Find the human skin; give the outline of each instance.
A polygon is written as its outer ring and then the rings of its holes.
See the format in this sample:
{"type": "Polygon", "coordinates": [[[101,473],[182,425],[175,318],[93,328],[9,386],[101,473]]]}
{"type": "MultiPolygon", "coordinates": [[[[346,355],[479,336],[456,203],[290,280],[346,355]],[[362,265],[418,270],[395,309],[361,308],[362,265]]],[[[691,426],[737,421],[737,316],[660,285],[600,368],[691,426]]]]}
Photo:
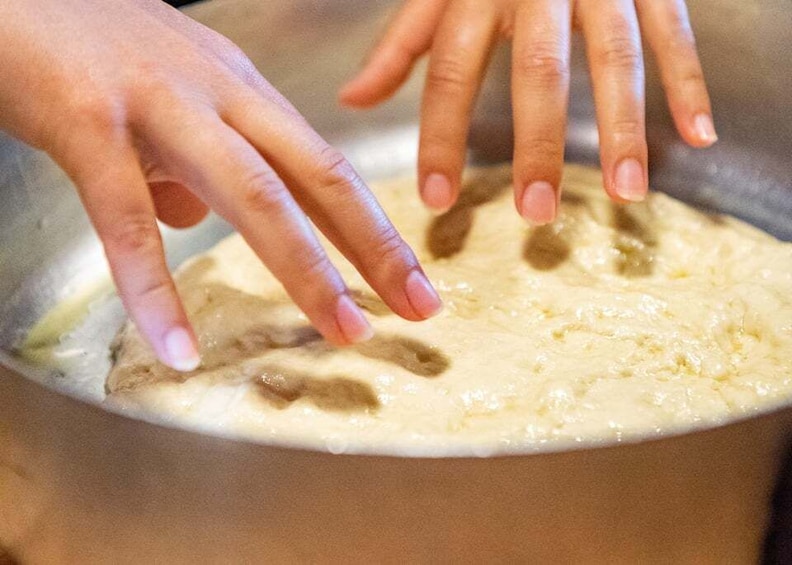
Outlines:
{"type": "Polygon", "coordinates": [[[428,52],[430,58],[422,105],[418,172],[421,196],[428,206],[441,213],[451,207],[458,198],[471,112],[493,46],[503,38],[513,40],[512,89],[515,141],[513,160],[515,205],[521,215],[536,226],[554,221],[558,213],[570,75],[570,39],[573,28],[579,28],[584,35],[592,79],[599,134],[604,188],[614,201],[623,203],[643,200],[648,188],[642,35],[657,60],[675,124],[684,141],[695,147],[707,147],[717,141],[709,99],[684,0],[409,0],[405,2],[360,72],[342,88],[339,97],[344,105],[363,108],[378,104],[393,95],[408,77],[416,60],[428,52]]]}
{"type": "Polygon", "coordinates": [[[21,140],[48,153],[72,179],[102,243],[121,298],[129,314],[163,363],[186,372],[200,365],[197,342],[166,265],[156,218],[179,228],[199,223],[210,207],[232,223],[325,338],[341,346],[368,338],[373,331],[314,235],[307,216],[352,263],[394,312],[409,320],[423,320],[440,310],[440,301],[415,258],[350,164],[309,126],[301,115],[261,76],[246,56],[231,42],[158,0],[0,0],[0,126],[21,140]]]}

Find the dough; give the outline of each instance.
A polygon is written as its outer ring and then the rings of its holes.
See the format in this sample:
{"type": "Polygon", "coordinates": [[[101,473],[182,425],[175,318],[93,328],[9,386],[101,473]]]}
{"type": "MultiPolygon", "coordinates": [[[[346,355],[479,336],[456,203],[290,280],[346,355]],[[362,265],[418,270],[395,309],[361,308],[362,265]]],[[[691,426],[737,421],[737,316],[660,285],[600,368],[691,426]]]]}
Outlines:
{"type": "Polygon", "coordinates": [[[386,211],[415,250],[446,304],[443,313],[428,322],[412,323],[393,315],[331,246],[326,246],[373,323],[377,337],[357,347],[337,349],[325,344],[238,235],[231,236],[206,253],[187,262],[177,273],[178,285],[201,342],[204,366],[192,374],[179,374],[158,363],[131,323],[120,337],[107,387],[111,405],[206,431],[334,451],[421,454],[476,454],[561,447],[559,442],[608,442],[713,425],[790,401],[792,390],[792,246],[731,218],[706,215],[657,192],[641,205],[613,205],[602,192],[599,170],[567,166],[560,218],[552,226],[529,228],[514,211],[509,167],[470,170],[458,205],[440,218],[429,215],[414,195],[414,179],[381,182],[373,188],[386,211]]]}

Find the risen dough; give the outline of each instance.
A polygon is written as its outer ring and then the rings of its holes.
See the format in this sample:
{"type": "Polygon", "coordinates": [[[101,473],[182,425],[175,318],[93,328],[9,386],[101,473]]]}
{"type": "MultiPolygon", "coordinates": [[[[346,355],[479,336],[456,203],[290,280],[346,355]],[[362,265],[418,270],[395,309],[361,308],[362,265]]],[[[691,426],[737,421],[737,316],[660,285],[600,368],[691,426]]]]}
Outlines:
{"type": "Polygon", "coordinates": [[[407,179],[381,183],[374,188],[383,206],[418,255],[445,302],[445,310],[430,322],[410,323],[392,315],[355,272],[333,249],[331,255],[372,320],[377,335],[369,344],[337,350],[324,343],[237,234],[180,268],[177,282],[202,344],[204,367],[195,373],[180,375],[158,363],[132,324],[124,330],[108,382],[109,401],[124,409],[142,409],[166,419],[216,432],[343,451],[427,453],[479,453],[536,447],[558,440],[592,442],[663,433],[697,425],[710,425],[789,400],[792,392],[792,247],[733,219],[704,215],[664,195],[653,193],[645,204],[623,207],[610,203],[601,191],[599,171],[570,165],[566,170],[560,219],[552,226],[529,229],[513,210],[509,168],[471,170],[460,204],[439,219],[424,211],[407,179]]]}

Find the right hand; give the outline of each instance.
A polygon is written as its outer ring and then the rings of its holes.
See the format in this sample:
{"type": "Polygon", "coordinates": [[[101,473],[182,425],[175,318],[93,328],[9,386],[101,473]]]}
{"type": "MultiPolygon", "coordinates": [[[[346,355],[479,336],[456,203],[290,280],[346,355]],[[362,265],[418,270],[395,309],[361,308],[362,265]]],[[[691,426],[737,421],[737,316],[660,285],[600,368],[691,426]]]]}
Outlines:
{"type": "Polygon", "coordinates": [[[429,62],[421,112],[421,130],[418,160],[418,173],[423,201],[437,212],[447,211],[457,200],[461,185],[471,113],[493,48],[502,38],[512,39],[512,99],[515,139],[513,161],[514,200],[519,213],[535,226],[555,221],[559,208],[570,81],[571,28],[579,27],[585,39],[596,109],[604,187],[613,202],[624,203],[643,200],[648,190],[648,153],[645,130],[644,67],[641,42],[643,37],[656,56],[672,115],[683,138],[693,147],[707,147],[717,141],[709,98],[684,0],[406,0],[362,70],[343,88],[340,97],[344,104],[359,108],[377,105],[395,93],[408,77],[416,60],[428,52],[429,62]]]}
{"type": "Polygon", "coordinates": [[[372,330],[314,235],[306,214],[355,266],[395,313],[413,321],[428,318],[440,308],[440,301],[415,258],[350,164],[311,129],[297,111],[259,74],[246,56],[230,41],[157,0],[0,0],[0,108],[0,125],[21,140],[46,151],[72,178],[103,245],[120,295],[127,310],[162,362],[178,370],[193,370],[199,365],[197,342],[167,268],[155,216],[175,227],[191,226],[203,218],[210,206],[235,226],[325,338],[339,345],[366,339],[372,330]]]}

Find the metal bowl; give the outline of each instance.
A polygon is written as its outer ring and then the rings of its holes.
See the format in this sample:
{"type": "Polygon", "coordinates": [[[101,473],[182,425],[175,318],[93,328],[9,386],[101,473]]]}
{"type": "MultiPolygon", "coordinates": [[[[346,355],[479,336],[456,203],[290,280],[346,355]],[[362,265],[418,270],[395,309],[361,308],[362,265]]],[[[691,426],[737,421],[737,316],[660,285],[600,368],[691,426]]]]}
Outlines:
{"type": "MultiPolygon", "coordinates": [[[[268,561],[349,562],[699,562],[790,562],[792,486],[784,467],[792,437],[792,405],[716,428],[635,443],[490,457],[407,458],[376,455],[336,455],[199,434],[106,411],[99,403],[101,391],[74,386],[74,381],[107,371],[107,345],[123,316],[116,300],[92,301],[108,280],[102,253],[68,180],[46,156],[0,136],[0,551],[24,563],[167,563],[268,561]],[[42,348],[51,340],[77,358],[62,375],[36,357],[20,358],[18,346],[38,320],[64,299],[71,309],[55,310],[62,322],[82,309],[89,313],[82,331],[59,337],[40,332],[42,348]]],[[[690,7],[713,100],[721,142],[707,151],[688,149],[676,137],[654,72],[647,87],[653,186],[696,205],[734,214],[786,240],[792,240],[792,118],[792,61],[786,53],[792,42],[792,7],[780,1],[691,0],[690,7]]],[[[262,71],[326,137],[344,150],[367,179],[403,172],[414,167],[420,80],[413,80],[393,101],[370,113],[352,115],[336,108],[334,90],[354,69],[393,5],[383,0],[261,2],[257,0],[214,0],[186,9],[193,16],[227,35],[245,49],[262,71]]],[[[471,162],[507,161],[512,154],[507,54],[505,48],[496,55],[478,107],[471,136],[471,162]]],[[[596,163],[597,141],[588,82],[580,49],[576,49],[567,159],[596,163]]],[[[215,217],[190,232],[165,231],[172,265],[207,247],[230,230],[215,217]]]]}

